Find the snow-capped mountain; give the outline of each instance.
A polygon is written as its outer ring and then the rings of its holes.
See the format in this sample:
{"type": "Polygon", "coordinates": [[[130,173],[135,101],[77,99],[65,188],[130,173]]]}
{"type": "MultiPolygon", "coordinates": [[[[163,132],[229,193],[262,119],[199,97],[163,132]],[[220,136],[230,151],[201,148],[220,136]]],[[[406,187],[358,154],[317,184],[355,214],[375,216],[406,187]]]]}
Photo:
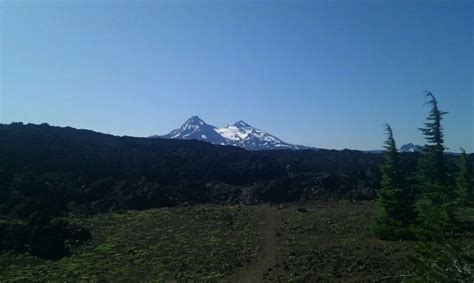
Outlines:
{"type": "MultiPolygon", "coordinates": [[[[206,141],[216,144],[227,144],[225,139],[220,135],[216,131],[216,127],[210,125],[206,123],[197,116],[192,116],[179,128],[172,131],[166,135],[162,136],[160,138],[181,139],[194,139],[206,141]]],[[[161,136],[153,136],[155,137],[159,137],[161,136]]]]}
{"type": "Polygon", "coordinates": [[[423,146],[414,144],[412,143],[407,143],[409,144],[405,144],[400,147],[400,152],[421,152],[423,150],[423,146]]]}
{"type": "Polygon", "coordinates": [[[207,124],[197,116],[192,116],[179,128],[172,131],[168,134],[161,136],[152,136],[152,138],[188,139],[193,139],[205,141],[215,144],[239,146],[249,150],[291,149],[295,150],[302,149],[311,149],[308,147],[297,145],[289,144],[270,134],[259,129],[255,128],[243,121],[239,121],[233,124],[220,128],[207,124]]]}

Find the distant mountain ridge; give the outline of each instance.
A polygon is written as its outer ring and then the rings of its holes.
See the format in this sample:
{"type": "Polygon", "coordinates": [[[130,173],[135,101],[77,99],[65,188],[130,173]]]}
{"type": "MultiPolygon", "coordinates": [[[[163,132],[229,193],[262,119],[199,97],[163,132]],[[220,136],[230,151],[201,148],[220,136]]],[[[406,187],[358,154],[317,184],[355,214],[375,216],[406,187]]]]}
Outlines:
{"type": "Polygon", "coordinates": [[[405,144],[400,147],[400,152],[419,152],[423,151],[424,146],[416,144],[410,143],[406,144],[405,144]]]}
{"type": "MultiPolygon", "coordinates": [[[[403,153],[412,152],[419,152],[419,153],[423,152],[423,150],[425,146],[411,143],[409,143],[401,146],[399,152],[403,153]]],[[[455,155],[457,156],[461,154],[462,153],[458,152],[448,151],[448,149],[446,149],[445,154],[450,155],[455,155]]]]}
{"type": "Polygon", "coordinates": [[[218,128],[205,122],[197,116],[192,116],[180,127],[163,136],[155,135],[150,138],[184,139],[192,139],[204,141],[214,144],[238,146],[250,150],[261,150],[284,149],[296,150],[305,149],[318,149],[315,148],[287,143],[276,137],[266,132],[256,128],[241,120],[221,128],[218,128]]]}

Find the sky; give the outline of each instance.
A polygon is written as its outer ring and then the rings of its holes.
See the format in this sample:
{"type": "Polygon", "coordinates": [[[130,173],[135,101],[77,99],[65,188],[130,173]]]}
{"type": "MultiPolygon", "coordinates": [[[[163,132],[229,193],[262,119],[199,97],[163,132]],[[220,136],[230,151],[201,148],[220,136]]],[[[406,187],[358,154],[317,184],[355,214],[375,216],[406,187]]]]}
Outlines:
{"type": "Polygon", "coordinates": [[[117,135],[144,136],[167,133],[180,125],[192,115],[197,115],[209,124],[223,126],[241,120],[277,136],[287,142],[332,149],[380,149],[385,138],[382,124],[391,123],[398,145],[410,142],[423,144],[424,140],[418,128],[422,127],[429,110],[423,91],[432,91],[439,101],[441,109],[449,112],[443,121],[446,145],[454,152],[461,146],[470,152],[474,152],[474,21],[472,1],[262,1],[186,1],[182,0],[172,1],[13,1],[0,1],[0,124],[17,121],[83,128],[117,135]]]}

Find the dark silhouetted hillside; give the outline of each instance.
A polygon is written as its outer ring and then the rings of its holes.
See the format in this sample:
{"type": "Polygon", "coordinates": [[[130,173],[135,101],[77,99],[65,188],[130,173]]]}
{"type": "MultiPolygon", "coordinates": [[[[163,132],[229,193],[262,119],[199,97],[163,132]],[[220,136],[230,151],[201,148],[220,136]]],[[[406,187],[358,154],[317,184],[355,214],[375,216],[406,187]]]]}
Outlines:
{"type": "MultiPolygon", "coordinates": [[[[46,209],[54,215],[66,210],[89,211],[93,212],[111,209],[133,208],[137,209],[193,203],[244,203],[296,201],[317,198],[335,198],[374,199],[378,186],[380,155],[348,150],[339,151],[329,150],[303,150],[247,151],[239,147],[214,145],[200,141],[119,137],[86,130],[56,127],[45,124],[39,125],[15,123],[8,125],[0,125],[0,164],[1,206],[4,212],[28,215],[33,211],[46,209]]],[[[410,175],[417,166],[417,153],[402,154],[403,169],[410,175]]]]}

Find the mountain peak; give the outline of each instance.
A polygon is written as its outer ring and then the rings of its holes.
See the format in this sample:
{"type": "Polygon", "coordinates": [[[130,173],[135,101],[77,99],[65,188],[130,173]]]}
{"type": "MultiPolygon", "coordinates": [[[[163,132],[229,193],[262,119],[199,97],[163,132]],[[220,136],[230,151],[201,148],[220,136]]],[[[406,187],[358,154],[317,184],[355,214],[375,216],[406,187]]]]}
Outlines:
{"type": "Polygon", "coordinates": [[[191,116],[191,117],[187,119],[185,123],[187,122],[202,123],[206,123],[198,116],[191,116]]]}
{"type": "Polygon", "coordinates": [[[232,125],[239,128],[253,128],[253,127],[244,121],[242,120],[240,120],[236,122],[232,125]]]}
{"type": "MultiPolygon", "coordinates": [[[[244,121],[240,120],[231,125],[221,128],[210,125],[205,122],[197,116],[191,116],[182,126],[161,137],[163,138],[178,139],[191,139],[200,140],[220,145],[229,145],[242,147],[251,150],[286,149],[307,149],[308,147],[297,145],[289,144],[268,133],[253,127],[244,121]]],[[[156,138],[157,136],[151,136],[156,138]]]]}
{"type": "Polygon", "coordinates": [[[407,143],[409,144],[405,144],[400,147],[400,152],[419,152],[423,151],[424,146],[411,143],[407,143]]]}
{"type": "Polygon", "coordinates": [[[191,116],[190,118],[185,121],[185,122],[181,127],[182,130],[193,129],[199,128],[200,126],[207,125],[202,119],[197,116],[191,116]]]}
{"type": "Polygon", "coordinates": [[[165,135],[161,138],[180,139],[195,139],[207,141],[214,141],[219,144],[225,143],[224,139],[215,132],[215,127],[206,123],[202,119],[197,116],[192,116],[184,122],[181,127],[176,129],[165,135]]]}

